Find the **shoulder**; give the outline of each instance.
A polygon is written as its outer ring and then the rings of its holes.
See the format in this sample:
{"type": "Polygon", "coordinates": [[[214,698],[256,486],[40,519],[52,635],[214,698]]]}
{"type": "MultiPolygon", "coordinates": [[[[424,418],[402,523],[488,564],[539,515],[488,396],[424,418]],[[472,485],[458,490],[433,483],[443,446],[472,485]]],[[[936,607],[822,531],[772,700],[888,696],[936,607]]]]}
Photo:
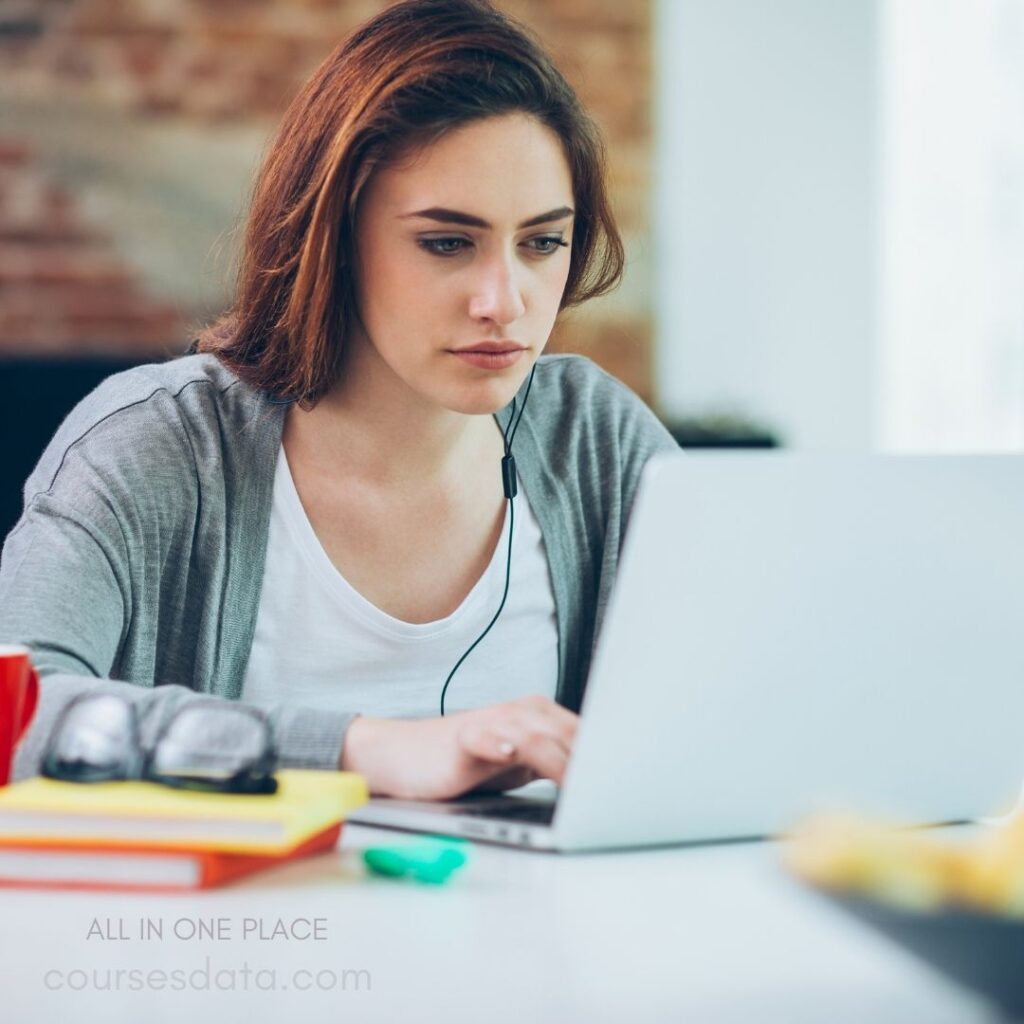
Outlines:
{"type": "Polygon", "coordinates": [[[214,402],[226,412],[250,410],[261,398],[209,353],[171,359],[167,362],[142,365],[110,376],[80,402],[62,424],[61,431],[87,433],[109,422],[113,430],[132,431],[144,420],[156,421],[179,417],[190,410],[214,402]]]}
{"type": "Polygon", "coordinates": [[[596,446],[610,456],[624,457],[638,455],[643,458],[660,449],[671,450],[677,447],[670,434],[654,413],[635,392],[589,359],[581,355],[559,354],[539,358],[527,410],[524,415],[540,438],[572,447],[584,446],[592,450],[596,446]]]}
{"type": "Polygon", "coordinates": [[[127,484],[134,475],[172,471],[195,462],[197,443],[202,445],[204,435],[220,437],[245,428],[266,401],[207,353],[144,365],[112,375],[80,401],[64,419],[26,484],[26,500],[53,488],[59,477],[72,476],[83,468],[112,482],[122,480],[127,484]]]}
{"type": "Polygon", "coordinates": [[[625,399],[629,396],[634,400],[639,401],[638,397],[622,383],[587,357],[579,354],[562,353],[541,356],[538,360],[534,388],[549,389],[563,392],[566,398],[599,394],[625,399]]]}

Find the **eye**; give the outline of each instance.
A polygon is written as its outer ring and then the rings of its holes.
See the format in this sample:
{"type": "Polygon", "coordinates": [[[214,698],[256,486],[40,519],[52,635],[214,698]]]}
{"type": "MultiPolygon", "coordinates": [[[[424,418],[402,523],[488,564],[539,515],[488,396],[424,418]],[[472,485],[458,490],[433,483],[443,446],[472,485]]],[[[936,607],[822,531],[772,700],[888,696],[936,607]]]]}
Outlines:
{"type": "MultiPolygon", "coordinates": [[[[418,245],[425,250],[436,255],[444,257],[452,257],[460,254],[473,244],[470,240],[455,236],[418,239],[418,245]]],[[[568,247],[569,243],[560,235],[534,237],[522,243],[536,255],[541,256],[551,255],[561,247],[568,247]]]]}
{"type": "Polygon", "coordinates": [[[562,236],[542,236],[527,240],[535,246],[535,251],[540,255],[551,255],[560,247],[567,247],[569,243],[565,241],[562,236]]]}
{"type": "Polygon", "coordinates": [[[471,244],[468,240],[453,236],[447,237],[424,239],[419,239],[418,244],[427,251],[442,256],[454,256],[464,251],[463,247],[471,244]]]}

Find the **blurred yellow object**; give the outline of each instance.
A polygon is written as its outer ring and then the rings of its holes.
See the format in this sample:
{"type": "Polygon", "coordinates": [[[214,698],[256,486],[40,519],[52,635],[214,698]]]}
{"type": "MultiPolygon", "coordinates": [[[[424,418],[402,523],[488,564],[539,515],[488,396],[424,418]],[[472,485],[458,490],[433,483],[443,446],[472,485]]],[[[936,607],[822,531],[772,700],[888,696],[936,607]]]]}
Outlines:
{"type": "Polygon", "coordinates": [[[902,829],[893,824],[850,815],[829,814],[808,819],[794,829],[784,857],[791,870],[813,884],[833,889],[846,890],[908,908],[929,909],[952,905],[1013,916],[1024,916],[1024,817],[1017,815],[968,842],[957,843],[923,830],[902,829]]]}
{"type": "Polygon", "coordinates": [[[793,833],[784,858],[793,871],[810,882],[825,887],[852,890],[903,906],[925,909],[937,907],[946,902],[961,870],[962,851],[957,847],[941,844],[919,832],[901,829],[891,824],[848,815],[821,815],[805,821],[793,833]]]}
{"type": "Polygon", "coordinates": [[[1024,817],[1017,815],[1006,824],[994,827],[970,851],[970,855],[965,857],[965,868],[962,888],[959,894],[964,902],[978,907],[1016,916],[1024,916],[1024,817]]]}

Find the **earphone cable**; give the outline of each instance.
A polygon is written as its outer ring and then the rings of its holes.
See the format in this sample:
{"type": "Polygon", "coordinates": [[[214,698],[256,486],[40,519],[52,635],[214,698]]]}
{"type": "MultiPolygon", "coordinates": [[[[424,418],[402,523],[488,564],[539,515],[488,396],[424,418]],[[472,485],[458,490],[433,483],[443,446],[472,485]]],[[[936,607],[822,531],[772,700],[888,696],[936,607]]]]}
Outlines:
{"type": "Polygon", "coordinates": [[[440,701],[440,715],[445,716],[445,698],[448,687],[457,670],[469,655],[483,639],[497,620],[506,603],[510,582],[511,557],[514,528],[514,499],[516,492],[516,475],[514,458],[511,454],[511,445],[522,417],[532,384],[537,364],[534,363],[517,419],[516,414],[516,401],[514,397],[508,424],[503,433],[505,455],[502,466],[503,482],[509,506],[509,529],[506,568],[506,579],[501,603],[487,627],[459,659],[449,674],[442,689],[440,701]]]}
{"type": "Polygon", "coordinates": [[[506,429],[505,436],[505,444],[506,454],[510,454],[512,442],[522,417],[532,385],[537,364],[535,363],[532,369],[525,393],[523,402],[520,408],[518,418],[515,417],[515,400],[513,397],[513,406],[509,421],[509,425],[506,429]],[[511,436],[508,436],[508,431],[511,427],[511,436]],[[513,419],[515,419],[515,423],[513,427],[513,419]]]}
{"type": "Polygon", "coordinates": [[[448,687],[455,673],[469,655],[487,634],[498,618],[505,604],[509,589],[513,529],[514,523],[514,500],[509,498],[509,534],[507,550],[506,577],[503,594],[500,605],[487,627],[467,650],[462,655],[451,671],[442,689],[440,701],[440,713],[443,718],[445,714],[445,698],[448,687]]]}

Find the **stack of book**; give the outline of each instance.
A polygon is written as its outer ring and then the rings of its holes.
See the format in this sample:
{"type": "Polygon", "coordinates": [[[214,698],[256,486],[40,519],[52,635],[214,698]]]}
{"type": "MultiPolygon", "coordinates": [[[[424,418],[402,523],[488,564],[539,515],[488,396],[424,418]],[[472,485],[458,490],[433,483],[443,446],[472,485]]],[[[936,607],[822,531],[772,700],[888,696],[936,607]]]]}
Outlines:
{"type": "Polygon", "coordinates": [[[274,795],[238,795],[180,790],[153,783],[134,781],[82,784],[35,777],[0,789],[0,885],[81,889],[175,891],[208,888],[297,859],[330,850],[337,844],[345,817],[369,798],[363,778],[351,773],[288,769],[277,772],[278,790],[274,795]]]}

